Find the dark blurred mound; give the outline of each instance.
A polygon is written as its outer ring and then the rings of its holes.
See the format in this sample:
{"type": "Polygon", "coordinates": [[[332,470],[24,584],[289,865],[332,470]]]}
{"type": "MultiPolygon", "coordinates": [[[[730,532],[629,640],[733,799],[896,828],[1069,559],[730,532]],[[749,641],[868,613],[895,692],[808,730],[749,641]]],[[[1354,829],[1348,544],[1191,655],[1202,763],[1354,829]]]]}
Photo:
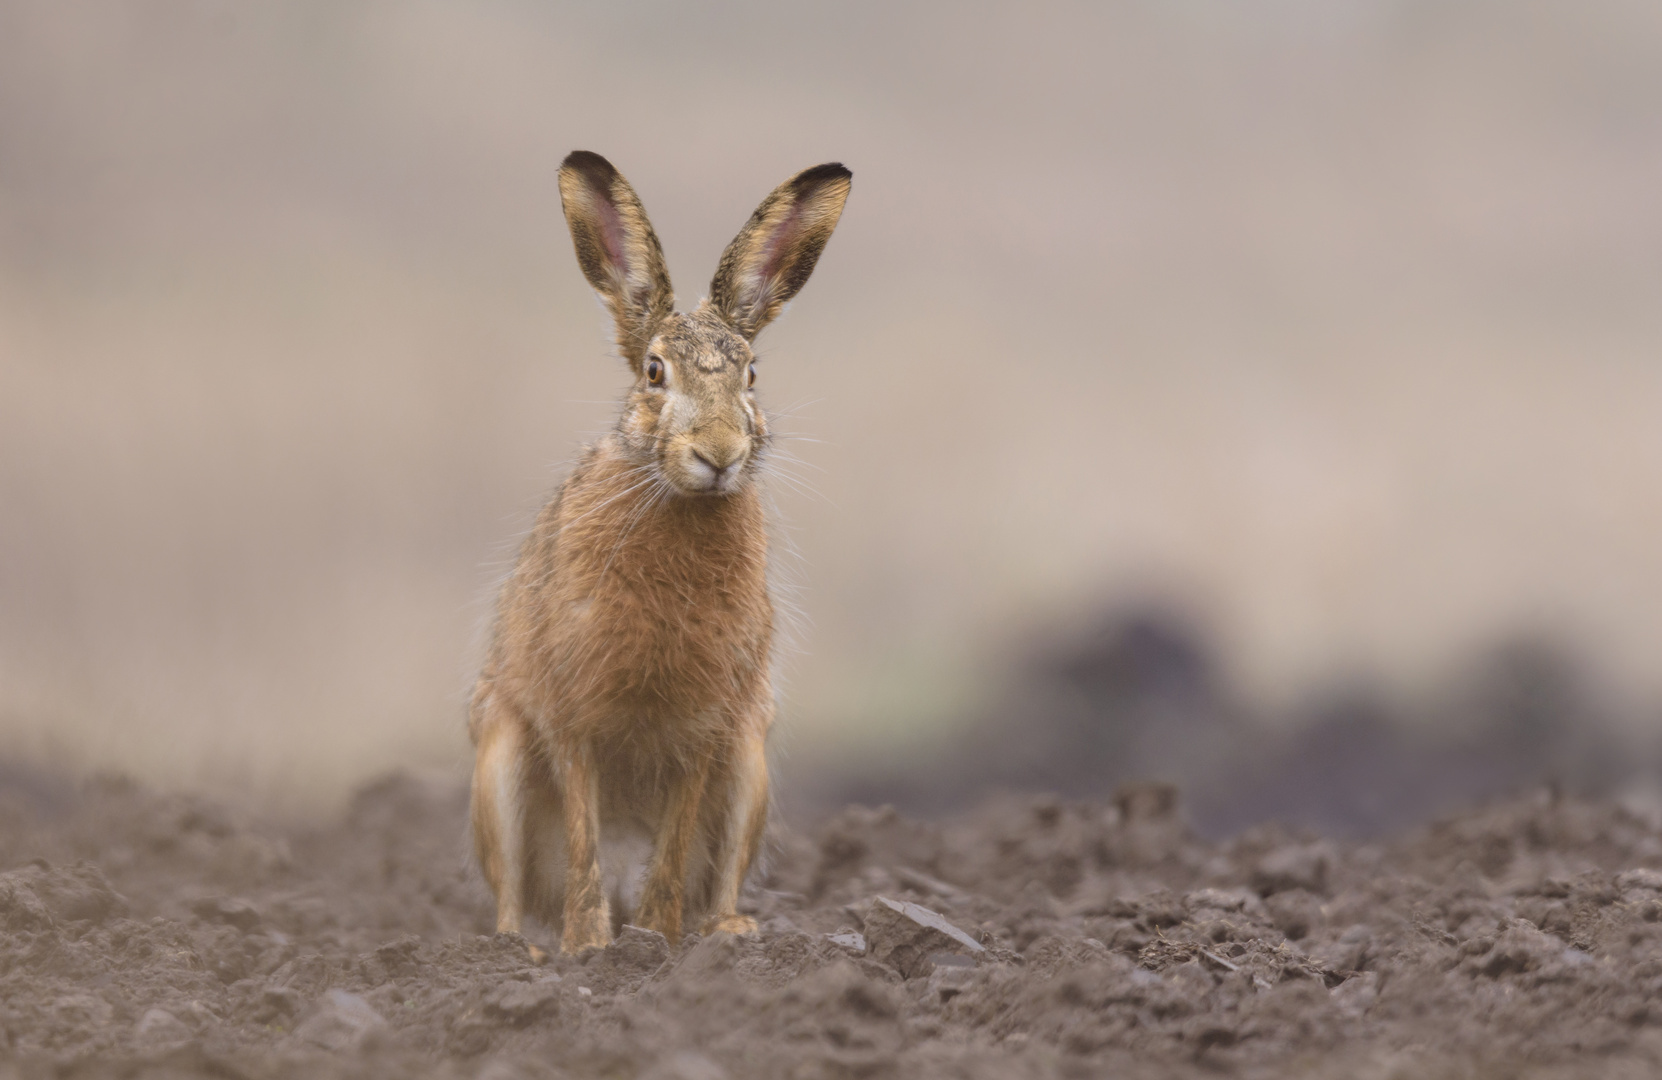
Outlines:
{"type": "Polygon", "coordinates": [[[891,803],[913,812],[936,813],[970,806],[994,791],[1050,792],[1073,798],[1104,797],[1126,782],[1157,779],[1178,785],[1198,829],[1219,837],[1268,819],[1342,836],[1372,836],[1542,783],[1577,795],[1602,796],[1652,787],[1657,749],[1636,736],[1567,649],[1539,637],[1519,637],[1478,656],[1423,700],[1395,698],[1362,682],[1310,694],[1289,716],[1257,715],[1229,685],[1204,634],[1168,610],[1142,608],[1112,613],[1083,635],[1057,635],[1030,649],[1008,691],[953,744],[903,761],[867,763],[826,785],[824,802],[891,803]]]}

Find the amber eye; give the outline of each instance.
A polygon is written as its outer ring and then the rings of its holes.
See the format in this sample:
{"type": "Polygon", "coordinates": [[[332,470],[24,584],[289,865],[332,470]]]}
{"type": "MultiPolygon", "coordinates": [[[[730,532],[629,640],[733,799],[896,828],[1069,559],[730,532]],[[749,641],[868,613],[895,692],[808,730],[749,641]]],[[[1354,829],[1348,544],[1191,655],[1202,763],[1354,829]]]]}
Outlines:
{"type": "Polygon", "coordinates": [[[664,365],[660,360],[653,358],[648,361],[645,370],[647,380],[650,385],[659,386],[663,384],[664,378],[664,365]]]}
{"type": "Polygon", "coordinates": [[[747,373],[747,388],[753,387],[756,381],[756,368],[754,363],[749,365],[747,373]]]}

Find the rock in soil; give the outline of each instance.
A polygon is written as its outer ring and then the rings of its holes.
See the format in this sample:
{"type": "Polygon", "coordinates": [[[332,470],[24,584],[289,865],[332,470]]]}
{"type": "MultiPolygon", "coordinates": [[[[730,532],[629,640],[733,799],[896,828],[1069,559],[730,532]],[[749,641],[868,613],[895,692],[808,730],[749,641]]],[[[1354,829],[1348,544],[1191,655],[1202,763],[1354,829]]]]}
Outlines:
{"type": "Polygon", "coordinates": [[[954,959],[963,958],[973,967],[975,957],[986,953],[985,947],[937,913],[920,905],[879,896],[874,900],[865,917],[865,930],[872,958],[896,969],[905,979],[931,974],[938,962],[952,967],[954,959]]]}

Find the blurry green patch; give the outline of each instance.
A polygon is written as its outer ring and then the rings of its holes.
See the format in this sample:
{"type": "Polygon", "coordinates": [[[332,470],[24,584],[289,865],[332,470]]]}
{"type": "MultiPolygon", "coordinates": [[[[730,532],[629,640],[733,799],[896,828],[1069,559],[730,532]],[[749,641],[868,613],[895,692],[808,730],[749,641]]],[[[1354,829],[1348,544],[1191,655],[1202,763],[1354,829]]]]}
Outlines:
{"type": "Polygon", "coordinates": [[[850,665],[847,679],[838,682],[843,691],[815,702],[784,702],[786,715],[794,717],[792,740],[799,752],[839,756],[850,753],[910,754],[939,744],[942,738],[963,725],[986,700],[990,685],[988,673],[971,665],[961,651],[949,651],[928,642],[918,642],[887,650],[859,665],[850,665]]]}

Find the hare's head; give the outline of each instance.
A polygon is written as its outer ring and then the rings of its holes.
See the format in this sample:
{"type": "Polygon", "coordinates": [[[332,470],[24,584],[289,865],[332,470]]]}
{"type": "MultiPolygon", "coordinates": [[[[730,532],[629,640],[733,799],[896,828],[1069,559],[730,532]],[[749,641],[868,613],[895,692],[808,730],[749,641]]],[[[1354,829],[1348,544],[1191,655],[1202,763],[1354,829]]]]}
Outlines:
{"type": "Polygon", "coordinates": [[[850,188],[851,172],[839,164],[820,165],[793,176],[765,199],[723,254],[706,299],[692,312],[678,314],[660,244],[633,189],[608,161],[593,153],[578,151],[566,157],[559,180],[563,206],[582,271],[614,315],[618,347],[635,376],[618,429],[626,445],[675,489],[687,495],[721,495],[735,491],[754,476],[767,435],[765,417],[753,399],[756,371],[751,342],[806,282],[839,217],[850,188]]]}

